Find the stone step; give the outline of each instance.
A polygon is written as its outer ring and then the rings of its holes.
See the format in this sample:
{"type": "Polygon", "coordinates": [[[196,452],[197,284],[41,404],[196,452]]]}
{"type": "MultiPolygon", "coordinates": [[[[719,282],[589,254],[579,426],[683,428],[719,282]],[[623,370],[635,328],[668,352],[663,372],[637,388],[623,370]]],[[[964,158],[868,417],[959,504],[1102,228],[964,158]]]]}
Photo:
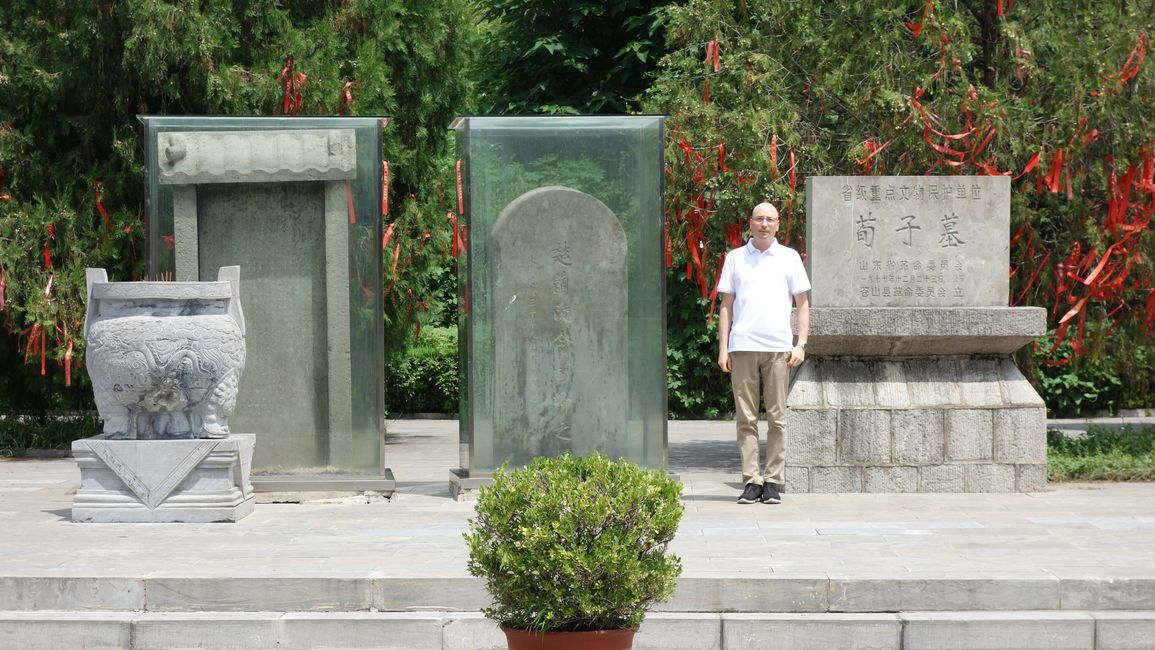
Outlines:
{"type": "MultiPolygon", "coordinates": [[[[1060,578],[1048,575],[1025,574],[1021,576],[1004,573],[921,576],[909,573],[875,577],[829,575],[689,577],[679,578],[673,599],[654,608],[657,612],[798,613],[863,613],[909,611],[986,611],[1155,610],[1155,578],[1060,578]]],[[[264,611],[304,612],[413,611],[479,611],[490,603],[482,579],[467,577],[398,578],[394,577],[62,577],[0,576],[0,611],[32,610],[182,612],[241,612],[264,611]]]]}
{"type": "MultiPolygon", "coordinates": [[[[786,649],[870,648],[892,650],[995,648],[1003,649],[1098,650],[1155,648],[1155,611],[1013,611],[993,612],[958,611],[873,613],[651,613],[635,637],[634,650],[740,650],[771,647],[786,649]]],[[[506,641],[496,624],[475,612],[165,612],[0,611],[0,647],[32,650],[66,648],[131,650],[189,648],[290,649],[504,650],[506,641]]]]}

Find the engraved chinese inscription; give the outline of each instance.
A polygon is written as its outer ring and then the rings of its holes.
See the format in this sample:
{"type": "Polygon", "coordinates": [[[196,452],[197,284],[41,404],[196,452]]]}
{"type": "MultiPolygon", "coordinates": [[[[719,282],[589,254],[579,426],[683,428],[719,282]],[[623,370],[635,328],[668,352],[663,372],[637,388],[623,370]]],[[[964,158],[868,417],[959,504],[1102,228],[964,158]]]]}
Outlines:
{"type": "Polygon", "coordinates": [[[624,232],[616,216],[595,197],[566,187],[546,187],[531,191],[514,200],[501,212],[493,229],[494,389],[494,416],[495,455],[521,463],[538,456],[568,452],[583,454],[604,447],[606,442],[622,434],[628,411],[627,246],[624,232]]]}

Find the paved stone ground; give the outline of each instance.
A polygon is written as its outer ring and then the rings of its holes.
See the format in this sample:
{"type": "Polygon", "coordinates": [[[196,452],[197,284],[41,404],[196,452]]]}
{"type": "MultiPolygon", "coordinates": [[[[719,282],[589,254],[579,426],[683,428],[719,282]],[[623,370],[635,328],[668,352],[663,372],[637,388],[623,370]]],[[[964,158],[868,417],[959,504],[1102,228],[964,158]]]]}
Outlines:
{"type": "MultiPolygon", "coordinates": [[[[739,505],[733,502],[740,488],[732,424],[676,421],[670,425],[670,465],[684,483],[685,517],[672,548],[683,558],[686,577],[769,575],[839,575],[860,577],[933,574],[940,575],[1082,578],[1155,578],[1155,483],[1056,484],[1041,492],[1022,494],[786,494],[783,505],[739,505]]],[[[394,499],[372,502],[362,497],[296,504],[260,504],[254,514],[236,524],[73,524],[68,513],[79,473],[70,459],[3,460],[0,470],[0,576],[173,576],[464,577],[466,550],[461,537],[474,506],[448,497],[448,469],[457,464],[454,421],[401,420],[390,422],[386,461],[399,483],[394,499]]]]}
{"type": "MultiPolygon", "coordinates": [[[[672,547],[685,566],[674,599],[649,614],[635,642],[636,650],[733,650],[753,648],[1075,648],[1155,648],[1155,484],[1060,484],[1027,494],[786,494],[783,505],[737,505],[738,461],[731,422],[671,422],[669,465],[683,480],[685,516],[672,547]]],[[[390,648],[401,650],[474,650],[506,647],[500,631],[476,611],[487,602],[482,584],[466,572],[465,530],[474,505],[449,498],[449,469],[458,465],[455,421],[398,420],[390,423],[386,459],[399,484],[393,499],[346,497],[297,503],[260,503],[252,515],[235,524],[79,524],[70,521],[71,496],[80,476],[71,459],[0,460],[0,648],[390,648]]]]}

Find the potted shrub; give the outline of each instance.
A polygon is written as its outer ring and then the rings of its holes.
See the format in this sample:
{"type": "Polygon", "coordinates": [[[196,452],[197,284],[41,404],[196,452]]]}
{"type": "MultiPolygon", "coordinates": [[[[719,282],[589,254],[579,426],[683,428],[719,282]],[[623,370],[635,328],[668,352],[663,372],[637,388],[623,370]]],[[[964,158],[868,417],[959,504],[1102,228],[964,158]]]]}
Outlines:
{"type": "Polygon", "coordinates": [[[647,470],[626,461],[612,461],[597,453],[586,457],[563,456],[538,459],[523,469],[495,471],[494,482],[479,491],[475,516],[465,537],[470,549],[469,571],[485,580],[494,604],[482,611],[501,625],[512,650],[578,648],[631,649],[633,636],[651,604],[669,599],[682,566],[678,557],[666,551],[682,517],[681,486],[657,470],[647,470]]]}

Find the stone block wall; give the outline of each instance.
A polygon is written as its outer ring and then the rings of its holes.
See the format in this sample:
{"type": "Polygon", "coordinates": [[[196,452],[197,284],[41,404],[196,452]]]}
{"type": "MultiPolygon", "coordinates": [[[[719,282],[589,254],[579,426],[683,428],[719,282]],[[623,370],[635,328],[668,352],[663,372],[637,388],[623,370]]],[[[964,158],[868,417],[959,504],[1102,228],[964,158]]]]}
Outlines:
{"type": "Polygon", "coordinates": [[[1046,484],[1046,413],[1043,401],[1009,357],[978,357],[970,356],[899,359],[835,357],[812,358],[800,368],[790,393],[787,421],[787,491],[796,492],[1022,492],[1040,489],[1046,484]]]}

